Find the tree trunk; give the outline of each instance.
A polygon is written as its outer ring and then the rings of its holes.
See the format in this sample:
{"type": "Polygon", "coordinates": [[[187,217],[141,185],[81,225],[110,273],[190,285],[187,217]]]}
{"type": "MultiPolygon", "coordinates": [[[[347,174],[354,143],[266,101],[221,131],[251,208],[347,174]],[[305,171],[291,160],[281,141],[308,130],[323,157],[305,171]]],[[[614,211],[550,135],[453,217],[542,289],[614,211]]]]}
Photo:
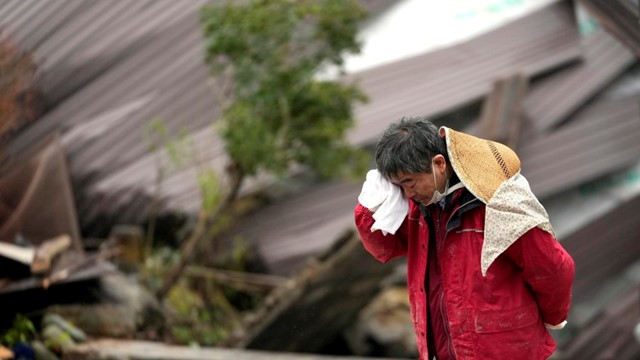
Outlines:
{"type": "Polygon", "coordinates": [[[199,244],[207,238],[208,232],[219,220],[225,214],[230,210],[238,196],[240,188],[244,178],[244,173],[239,166],[233,164],[228,167],[227,173],[231,176],[231,190],[226,196],[219,206],[216,211],[207,216],[202,212],[200,213],[197,225],[192,233],[183,243],[180,259],[166,275],[163,282],[160,287],[156,290],[155,295],[158,300],[162,301],[184,273],[188,264],[192,262],[199,244]]]}

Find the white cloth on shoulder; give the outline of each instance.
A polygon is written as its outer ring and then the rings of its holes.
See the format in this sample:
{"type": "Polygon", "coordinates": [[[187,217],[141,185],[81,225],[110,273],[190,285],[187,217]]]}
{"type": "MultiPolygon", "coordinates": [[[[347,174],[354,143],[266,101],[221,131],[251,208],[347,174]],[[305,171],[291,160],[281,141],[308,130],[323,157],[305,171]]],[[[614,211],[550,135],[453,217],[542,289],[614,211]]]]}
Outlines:
{"type": "Polygon", "coordinates": [[[381,230],[384,235],[388,233],[395,234],[407,215],[409,210],[409,205],[408,200],[403,197],[402,192],[399,186],[395,185],[382,176],[382,175],[376,168],[368,172],[360,194],[358,198],[359,203],[373,212],[373,217],[375,221],[371,228],[371,232],[381,230]]]}

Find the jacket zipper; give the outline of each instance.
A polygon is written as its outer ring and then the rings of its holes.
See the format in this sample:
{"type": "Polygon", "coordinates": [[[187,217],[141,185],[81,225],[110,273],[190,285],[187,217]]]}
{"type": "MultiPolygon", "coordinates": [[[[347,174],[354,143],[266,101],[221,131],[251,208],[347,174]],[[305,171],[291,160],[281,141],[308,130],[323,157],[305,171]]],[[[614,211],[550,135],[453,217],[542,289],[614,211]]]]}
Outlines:
{"type": "MultiPolygon", "coordinates": [[[[442,280],[443,286],[440,301],[440,314],[442,318],[445,332],[447,339],[447,350],[451,359],[455,359],[452,349],[452,340],[449,329],[448,321],[446,313],[446,308],[444,302],[444,276],[442,276],[442,280]]],[[[440,236],[441,234],[441,216],[444,209],[438,209],[437,231],[437,235],[440,236]]],[[[441,241],[437,241],[436,252],[438,258],[440,257],[442,246],[444,246],[444,236],[441,241]]],[[[438,259],[438,266],[440,266],[440,259],[438,259]]],[[[445,238],[447,233],[445,232],[445,238]]]]}
{"type": "Polygon", "coordinates": [[[447,338],[447,348],[449,355],[451,359],[455,359],[455,355],[453,353],[452,345],[452,341],[449,329],[448,322],[448,318],[446,314],[446,311],[444,303],[444,290],[441,295],[440,307],[442,319],[443,319],[444,327],[447,338]]]}
{"type": "MultiPolygon", "coordinates": [[[[456,358],[453,352],[452,345],[452,340],[449,328],[448,322],[448,318],[446,314],[446,307],[444,303],[444,275],[442,278],[443,286],[443,290],[441,295],[440,306],[440,310],[443,321],[444,328],[447,339],[447,348],[449,355],[452,359],[456,358]]],[[[476,198],[465,203],[460,206],[453,212],[449,218],[450,219],[461,209],[474,201],[478,201],[476,198]]],[[[438,235],[440,235],[442,209],[438,209],[438,214],[437,229],[438,235]]],[[[446,231],[444,236],[440,242],[440,246],[444,246],[444,242],[449,231],[445,226],[446,231]]],[[[440,255],[441,250],[436,247],[436,251],[438,258],[440,255]]],[[[438,266],[440,266],[440,261],[438,261],[438,266]]]]}

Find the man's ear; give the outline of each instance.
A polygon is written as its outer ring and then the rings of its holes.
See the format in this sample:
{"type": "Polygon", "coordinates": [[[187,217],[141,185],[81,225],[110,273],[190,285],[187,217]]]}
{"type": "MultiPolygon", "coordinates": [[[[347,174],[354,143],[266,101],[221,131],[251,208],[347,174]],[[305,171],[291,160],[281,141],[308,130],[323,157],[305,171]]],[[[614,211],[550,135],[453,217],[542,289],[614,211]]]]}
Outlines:
{"type": "Polygon", "coordinates": [[[445,158],[442,154],[438,154],[434,156],[432,162],[433,160],[434,167],[440,170],[440,171],[444,171],[444,169],[446,166],[446,162],[445,158]]]}

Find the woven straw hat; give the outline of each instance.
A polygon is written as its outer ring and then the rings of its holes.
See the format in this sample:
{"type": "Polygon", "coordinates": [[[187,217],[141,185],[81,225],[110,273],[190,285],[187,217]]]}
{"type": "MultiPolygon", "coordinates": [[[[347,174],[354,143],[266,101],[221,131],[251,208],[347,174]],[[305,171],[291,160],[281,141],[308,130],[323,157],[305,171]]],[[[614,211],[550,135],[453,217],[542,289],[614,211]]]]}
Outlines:
{"type": "Polygon", "coordinates": [[[487,204],[499,187],[507,180],[519,173],[521,167],[520,160],[513,150],[503,144],[455,131],[446,127],[440,127],[440,133],[445,135],[448,155],[452,166],[461,181],[472,194],[482,201],[487,204]]]}
{"type": "Polygon", "coordinates": [[[502,144],[455,131],[445,127],[440,127],[440,135],[445,136],[450,163],[463,184],[473,195],[486,204],[484,235],[480,261],[482,275],[486,276],[488,269],[495,260],[520,237],[533,227],[538,227],[553,235],[553,230],[546,211],[531,190],[528,181],[520,173],[520,160],[513,150],[502,144]]]}

